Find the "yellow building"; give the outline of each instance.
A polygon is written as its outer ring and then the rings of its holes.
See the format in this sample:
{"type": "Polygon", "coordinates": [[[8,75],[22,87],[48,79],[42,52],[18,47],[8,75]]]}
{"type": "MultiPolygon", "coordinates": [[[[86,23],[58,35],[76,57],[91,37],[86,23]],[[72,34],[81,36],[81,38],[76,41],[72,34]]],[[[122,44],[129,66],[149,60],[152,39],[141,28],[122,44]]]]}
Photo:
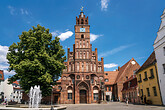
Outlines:
{"type": "Polygon", "coordinates": [[[158,78],[157,69],[157,65],[155,56],[155,52],[153,52],[141,67],[136,73],[137,77],[139,93],[141,100],[142,103],[146,103],[145,102],[149,104],[158,105],[162,105],[162,101],[161,96],[159,85],[158,78]]]}

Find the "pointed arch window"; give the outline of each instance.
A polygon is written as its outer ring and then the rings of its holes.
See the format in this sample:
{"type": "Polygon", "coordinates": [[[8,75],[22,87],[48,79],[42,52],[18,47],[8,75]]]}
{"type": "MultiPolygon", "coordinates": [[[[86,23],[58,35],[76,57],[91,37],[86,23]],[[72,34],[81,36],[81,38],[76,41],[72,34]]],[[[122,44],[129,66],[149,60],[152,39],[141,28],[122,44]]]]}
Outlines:
{"type": "Polygon", "coordinates": [[[83,41],[83,48],[85,48],[85,41],[83,41]]]}
{"type": "Polygon", "coordinates": [[[89,42],[87,40],[87,49],[89,46],[89,42]]]}
{"type": "Polygon", "coordinates": [[[82,63],[82,72],[84,72],[84,63],[82,63]]]}
{"type": "Polygon", "coordinates": [[[77,71],[79,71],[79,63],[77,63],[77,71]]]}
{"type": "Polygon", "coordinates": [[[80,52],[80,59],[82,59],[82,52],[80,52]]]}
{"type": "Polygon", "coordinates": [[[82,45],[82,41],[80,39],[80,49],[82,45]]]}
{"type": "Polygon", "coordinates": [[[76,52],[76,55],[78,59],[79,57],[78,52],[76,52]]]}
{"type": "Polygon", "coordinates": [[[78,48],[78,40],[76,43],[76,48],[78,48]]]}
{"type": "Polygon", "coordinates": [[[74,62],[72,65],[72,71],[74,71],[74,62]]]}
{"type": "Polygon", "coordinates": [[[83,59],[85,59],[85,53],[84,51],[83,59]]]}
{"type": "Polygon", "coordinates": [[[87,60],[89,57],[89,52],[87,52],[87,60]]]}
{"type": "Polygon", "coordinates": [[[86,72],[88,72],[88,63],[86,63],[86,72]]]}
{"type": "Polygon", "coordinates": [[[94,71],[96,71],[96,64],[94,64],[94,71]]]}
{"type": "Polygon", "coordinates": [[[69,64],[69,73],[71,70],[71,64],[69,64]]]}

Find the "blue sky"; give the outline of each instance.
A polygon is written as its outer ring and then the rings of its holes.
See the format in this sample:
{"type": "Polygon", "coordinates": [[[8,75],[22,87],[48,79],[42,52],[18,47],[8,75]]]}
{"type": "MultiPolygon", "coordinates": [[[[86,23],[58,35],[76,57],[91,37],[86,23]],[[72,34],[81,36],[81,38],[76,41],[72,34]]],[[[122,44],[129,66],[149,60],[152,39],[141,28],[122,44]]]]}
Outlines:
{"type": "Polygon", "coordinates": [[[116,70],[117,66],[121,66],[133,57],[141,66],[144,62],[153,51],[153,43],[157,35],[157,33],[161,21],[160,17],[162,14],[165,7],[165,0],[0,0],[0,15],[1,13],[0,22],[0,69],[3,69],[5,74],[5,78],[15,73],[13,72],[7,72],[6,70],[8,66],[6,63],[5,55],[6,55],[8,47],[14,42],[19,42],[18,36],[24,31],[28,31],[33,26],[37,26],[39,24],[47,28],[49,28],[53,35],[58,35],[61,39],[61,43],[66,52],[68,47],[73,48],[74,40],[74,28],[76,16],[80,15],[80,9],[82,5],[84,8],[84,14],[89,17],[90,31],[91,33],[93,50],[98,47],[98,51],[99,59],[104,56],[105,71],[111,71],[116,70]]]}

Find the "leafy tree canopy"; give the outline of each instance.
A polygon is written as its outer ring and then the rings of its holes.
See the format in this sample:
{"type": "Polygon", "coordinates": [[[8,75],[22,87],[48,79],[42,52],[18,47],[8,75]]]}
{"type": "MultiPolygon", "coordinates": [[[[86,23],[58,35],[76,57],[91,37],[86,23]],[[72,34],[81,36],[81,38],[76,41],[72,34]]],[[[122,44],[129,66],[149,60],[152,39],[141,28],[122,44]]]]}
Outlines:
{"type": "Polygon", "coordinates": [[[36,26],[38,27],[34,27],[27,32],[22,32],[22,35],[19,36],[20,42],[14,43],[9,47],[9,52],[7,55],[9,66],[8,70],[10,71],[13,70],[17,73],[9,79],[9,83],[12,83],[17,80],[20,80],[20,84],[21,86],[25,91],[27,94],[29,91],[31,86],[40,85],[41,87],[43,97],[44,96],[50,95],[52,87],[50,86],[55,84],[55,83],[61,75],[62,70],[65,68],[63,61],[64,62],[66,58],[65,55],[64,57],[65,53],[63,48],[60,44],[58,36],[57,38],[56,36],[54,40],[52,40],[52,35],[53,34],[49,33],[49,29],[45,29],[45,28],[39,25],[36,26]]]}

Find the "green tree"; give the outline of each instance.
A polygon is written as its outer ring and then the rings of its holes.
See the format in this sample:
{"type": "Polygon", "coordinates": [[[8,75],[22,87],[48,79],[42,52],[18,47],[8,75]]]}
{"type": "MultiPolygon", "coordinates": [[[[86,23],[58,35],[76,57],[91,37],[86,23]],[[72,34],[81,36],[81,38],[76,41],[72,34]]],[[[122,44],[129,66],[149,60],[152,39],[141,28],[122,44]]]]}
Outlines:
{"type": "Polygon", "coordinates": [[[22,35],[19,36],[20,42],[14,43],[9,47],[9,52],[7,55],[7,57],[9,65],[8,72],[13,70],[17,73],[9,79],[9,83],[11,83],[17,80],[20,80],[20,84],[21,86],[25,91],[27,94],[29,91],[31,86],[39,85],[41,86],[42,94],[43,96],[47,96],[50,95],[52,89],[51,85],[55,85],[56,82],[61,75],[62,70],[65,68],[64,63],[65,59],[66,59],[64,50],[59,41],[60,38],[56,37],[54,38],[56,39],[52,40],[52,35],[53,34],[49,33],[49,29],[45,29],[45,28],[39,25],[36,26],[38,27],[34,27],[27,32],[22,32],[22,35]]]}

